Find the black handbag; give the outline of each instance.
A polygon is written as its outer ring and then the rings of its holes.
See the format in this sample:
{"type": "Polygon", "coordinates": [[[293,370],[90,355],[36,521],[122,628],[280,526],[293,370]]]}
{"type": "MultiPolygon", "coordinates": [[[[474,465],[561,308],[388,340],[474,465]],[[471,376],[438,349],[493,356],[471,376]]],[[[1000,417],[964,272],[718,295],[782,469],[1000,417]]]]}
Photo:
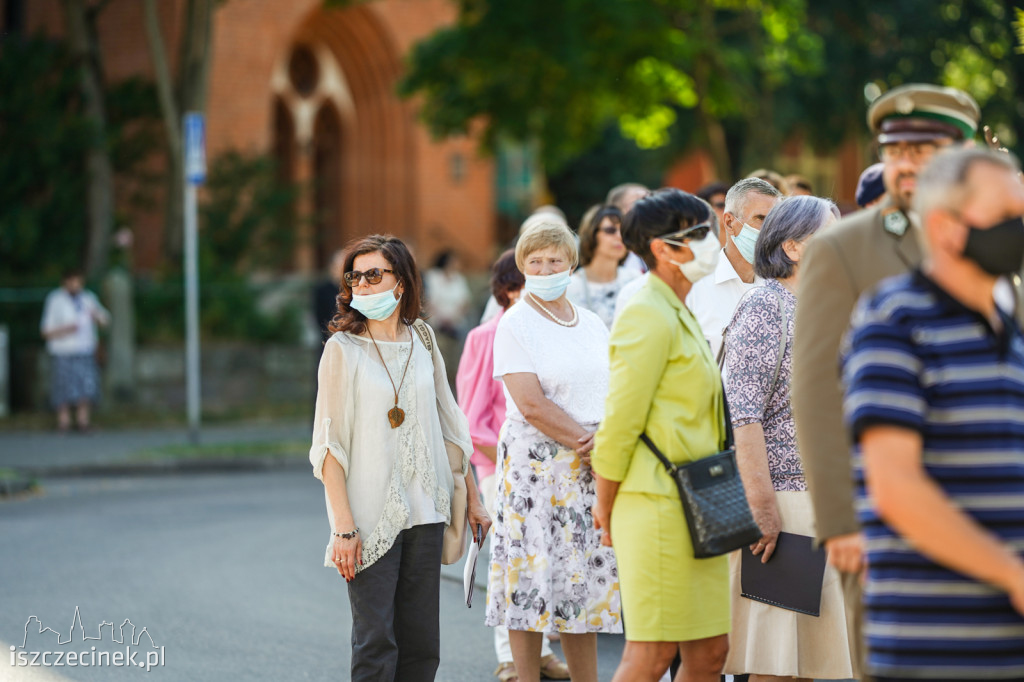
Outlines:
{"type": "Polygon", "coordinates": [[[721,555],[754,543],[763,536],[753,517],[744,490],[736,461],[734,438],[727,402],[723,393],[726,439],[723,451],[684,465],[675,465],[660,451],[644,432],[640,438],[661,462],[677,486],[692,542],[695,558],[707,558],[721,555]]]}

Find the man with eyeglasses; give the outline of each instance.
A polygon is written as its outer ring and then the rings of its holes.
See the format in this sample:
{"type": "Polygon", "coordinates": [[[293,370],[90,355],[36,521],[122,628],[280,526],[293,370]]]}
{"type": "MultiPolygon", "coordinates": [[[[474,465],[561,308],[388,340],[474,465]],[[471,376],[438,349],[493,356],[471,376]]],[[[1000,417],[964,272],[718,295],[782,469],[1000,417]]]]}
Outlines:
{"type": "Polygon", "coordinates": [[[918,173],[938,149],[974,140],[981,112],[973,97],[958,89],[913,83],[889,91],[870,105],[866,119],[878,145],[886,197],[879,206],[851,215],[811,239],[803,255],[795,326],[792,399],[799,449],[814,507],[818,539],[826,545],[828,560],[844,574],[849,601],[859,602],[858,576],[863,566],[863,547],[854,509],[849,437],[843,424],[838,354],[841,339],[849,325],[851,313],[859,296],[883,279],[917,267],[921,260],[915,217],[911,210],[918,173]]]}
{"type": "Polygon", "coordinates": [[[749,178],[738,181],[726,194],[722,230],[727,236],[715,271],[709,276],[695,282],[684,303],[697,319],[711,348],[713,356],[717,358],[723,341],[723,333],[743,295],[757,284],[753,270],[754,245],[765,217],[782,197],[781,193],[768,182],[757,178],[749,178]]]}

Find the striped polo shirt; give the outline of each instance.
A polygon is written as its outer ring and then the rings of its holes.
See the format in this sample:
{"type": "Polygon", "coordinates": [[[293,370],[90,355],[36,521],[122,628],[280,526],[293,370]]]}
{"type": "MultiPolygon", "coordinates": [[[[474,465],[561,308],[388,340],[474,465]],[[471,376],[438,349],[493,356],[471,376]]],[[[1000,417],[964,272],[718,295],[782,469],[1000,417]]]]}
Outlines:
{"type": "MultiPolygon", "coordinates": [[[[1015,322],[1001,313],[1003,329],[997,333],[981,314],[966,308],[918,271],[885,280],[873,295],[863,297],[854,315],[843,356],[846,419],[856,445],[864,430],[879,424],[913,429],[923,437],[923,467],[953,503],[990,532],[1024,555],[1024,340],[1015,322]]],[[[880,519],[864,486],[859,447],[854,446],[858,515],[866,536],[868,576],[864,594],[868,669],[875,676],[924,679],[991,679],[1024,678],[1024,618],[1012,608],[1007,594],[998,589],[938,565],[922,555],[880,519]]]]}

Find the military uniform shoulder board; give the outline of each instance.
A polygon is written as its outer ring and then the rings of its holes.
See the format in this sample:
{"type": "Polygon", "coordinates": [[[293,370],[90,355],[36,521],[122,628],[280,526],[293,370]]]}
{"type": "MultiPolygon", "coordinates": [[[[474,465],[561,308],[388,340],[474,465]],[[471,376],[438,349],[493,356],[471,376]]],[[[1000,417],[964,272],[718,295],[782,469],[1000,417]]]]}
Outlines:
{"type": "Polygon", "coordinates": [[[887,232],[897,237],[903,237],[909,227],[909,220],[905,214],[899,209],[895,207],[889,207],[882,212],[882,217],[883,229],[887,232]]]}

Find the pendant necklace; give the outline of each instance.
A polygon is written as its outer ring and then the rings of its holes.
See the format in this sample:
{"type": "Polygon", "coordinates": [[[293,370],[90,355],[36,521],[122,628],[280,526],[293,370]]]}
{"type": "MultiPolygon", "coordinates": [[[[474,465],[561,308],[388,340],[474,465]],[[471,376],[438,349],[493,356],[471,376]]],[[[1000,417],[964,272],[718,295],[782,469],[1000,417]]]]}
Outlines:
{"type": "Polygon", "coordinates": [[[413,350],[412,346],[414,339],[410,339],[410,349],[400,381],[397,387],[396,387],[387,365],[373,336],[367,326],[367,332],[371,339],[394,390],[394,398],[395,402],[394,407],[388,411],[387,416],[392,429],[396,428],[404,422],[405,417],[405,413],[402,409],[398,407],[398,398],[400,389],[403,384],[410,363],[413,350]]]}
{"type": "Polygon", "coordinates": [[[565,327],[571,327],[575,326],[578,320],[578,314],[575,306],[570,301],[570,307],[573,313],[572,317],[569,321],[565,321],[556,316],[554,313],[541,303],[539,299],[531,291],[529,294],[533,302],[556,323],[565,327]]]}

